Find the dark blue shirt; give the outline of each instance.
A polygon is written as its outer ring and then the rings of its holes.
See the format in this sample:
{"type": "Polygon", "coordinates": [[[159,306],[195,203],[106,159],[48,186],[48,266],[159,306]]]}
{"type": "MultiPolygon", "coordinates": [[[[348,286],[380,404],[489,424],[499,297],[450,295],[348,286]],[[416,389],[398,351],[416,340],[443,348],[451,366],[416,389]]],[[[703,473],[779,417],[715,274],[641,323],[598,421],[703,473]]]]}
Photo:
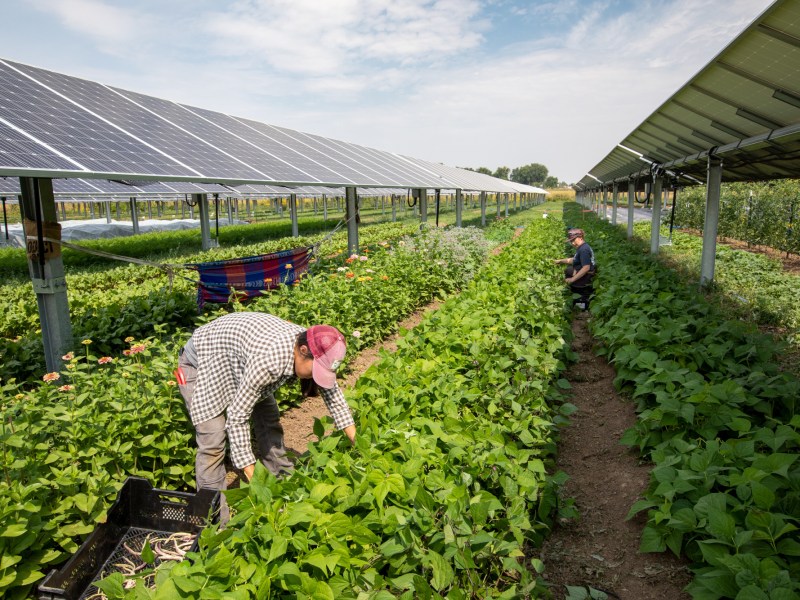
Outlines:
{"type": "Polygon", "coordinates": [[[589,283],[595,272],[596,265],[595,262],[595,257],[592,249],[588,243],[584,242],[577,250],[573,258],[573,272],[576,273],[584,266],[588,264],[590,267],[589,272],[573,283],[573,285],[579,285],[589,283]]]}

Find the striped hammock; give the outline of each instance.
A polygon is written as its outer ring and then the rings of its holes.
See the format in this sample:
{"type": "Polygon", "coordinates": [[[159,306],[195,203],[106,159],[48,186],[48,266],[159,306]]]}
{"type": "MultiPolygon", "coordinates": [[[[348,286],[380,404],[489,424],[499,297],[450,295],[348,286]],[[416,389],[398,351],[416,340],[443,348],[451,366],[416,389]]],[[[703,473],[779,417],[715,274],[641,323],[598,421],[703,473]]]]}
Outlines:
{"type": "Polygon", "coordinates": [[[312,247],[304,247],[268,254],[210,262],[184,264],[199,273],[197,302],[200,310],[206,302],[227,303],[233,294],[241,301],[260,295],[264,291],[282,284],[292,284],[307,270],[311,255],[312,247]]]}

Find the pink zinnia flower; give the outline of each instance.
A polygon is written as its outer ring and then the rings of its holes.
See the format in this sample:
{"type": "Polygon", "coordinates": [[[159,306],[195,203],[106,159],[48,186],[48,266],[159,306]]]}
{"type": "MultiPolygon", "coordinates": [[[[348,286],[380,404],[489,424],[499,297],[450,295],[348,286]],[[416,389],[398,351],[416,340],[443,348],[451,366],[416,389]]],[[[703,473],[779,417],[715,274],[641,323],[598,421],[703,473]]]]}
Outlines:
{"type": "Polygon", "coordinates": [[[132,346],[131,345],[130,352],[131,354],[135,354],[140,353],[144,351],[146,347],[145,344],[141,343],[142,344],[136,344],[132,346]]]}
{"type": "Polygon", "coordinates": [[[63,385],[58,388],[58,391],[63,392],[74,390],[74,385],[66,384],[68,385],[63,385]]]}
{"type": "Polygon", "coordinates": [[[73,359],[74,357],[74,353],[72,352],[68,352],[68,353],[62,356],[61,358],[65,361],[69,361],[73,359]]]}
{"type": "Polygon", "coordinates": [[[56,381],[56,380],[60,379],[60,374],[57,372],[52,372],[46,374],[42,377],[43,381],[48,382],[56,381]]]}
{"type": "Polygon", "coordinates": [[[98,363],[101,364],[105,364],[109,363],[113,361],[113,357],[106,356],[98,359],[98,363]]]}

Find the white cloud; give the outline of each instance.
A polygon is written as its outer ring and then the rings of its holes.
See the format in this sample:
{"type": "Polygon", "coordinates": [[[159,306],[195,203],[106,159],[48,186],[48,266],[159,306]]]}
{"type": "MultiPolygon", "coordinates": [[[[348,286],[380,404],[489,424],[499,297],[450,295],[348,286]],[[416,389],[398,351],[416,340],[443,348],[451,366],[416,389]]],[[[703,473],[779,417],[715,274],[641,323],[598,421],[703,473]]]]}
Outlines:
{"type": "Polygon", "coordinates": [[[54,15],[69,29],[105,45],[110,43],[115,44],[122,50],[130,51],[128,44],[140,36],[142,31],[147,31],[147,21],[136,8],[123,8],[109,4],[100,0],[33,0],[32,5],[43,13],[54,15]]]}
{"type": "Polygon", "coordinates": [[[241,0],[228,11],[205,14],[201,19],[201,27],[215,37],[214,41],[217,51],[228,55],[246,57],[249,61],[261,63],[280,71],[306,76],[325,76],[375,71],[388,64],[409,65],[428,63],[475,47],[481,42],[480,23],[475,20],[480,8],[477,0],[333,0],[325,2],[314,0],[241,0]]]}

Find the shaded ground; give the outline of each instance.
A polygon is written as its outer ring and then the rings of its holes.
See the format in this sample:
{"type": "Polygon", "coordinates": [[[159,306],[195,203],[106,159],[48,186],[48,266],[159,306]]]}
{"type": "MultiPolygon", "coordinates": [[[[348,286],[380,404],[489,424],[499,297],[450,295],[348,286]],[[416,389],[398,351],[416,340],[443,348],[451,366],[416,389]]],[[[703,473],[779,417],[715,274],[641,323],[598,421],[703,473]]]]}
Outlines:
{"type": "MultiPolygon", "coordinates": [[[[754,245],[750,245],[746,242],[730,238],[719,238],[719,243],[729,246],[737,250],[742,250],[765,255],[781,262],[785,272],[797,275],[800,274],[800,255],[786,253],[768,246],[754,245]]],[[[701,235],[701,232],[691,232],[701,235]]]]}
{"type": "Polygon", "coordinates": [[[587,313],[580,313],[573,322],[574,337],[572,348],[580,357],[565,375],[573,386],[571,402],[579,408],[571,418],[571,424],[563,430],[558,452],[557,466],[571,477],[562,490],[563,496],[574,498],[580,519],[559,523],[540,550],[540,557],[545,564],[545,577],[551,584],[556,599],[566,598],[566,586],[592,586],[622,600],[682,600],[690,597],[682,591],[691,578],[683,563],[670,554],[639,554],[638,549],[645,518],[642,514],[630,521],[625,520],[630,508],[647,487],[650,465],[641,464],[636,454],[618,443],[623,432],[635,423],[635,412],[631,403],[618,396],[613,387],[614,370],[606,361],[592,352],[593,340],[587,329],[587,313]]]}

